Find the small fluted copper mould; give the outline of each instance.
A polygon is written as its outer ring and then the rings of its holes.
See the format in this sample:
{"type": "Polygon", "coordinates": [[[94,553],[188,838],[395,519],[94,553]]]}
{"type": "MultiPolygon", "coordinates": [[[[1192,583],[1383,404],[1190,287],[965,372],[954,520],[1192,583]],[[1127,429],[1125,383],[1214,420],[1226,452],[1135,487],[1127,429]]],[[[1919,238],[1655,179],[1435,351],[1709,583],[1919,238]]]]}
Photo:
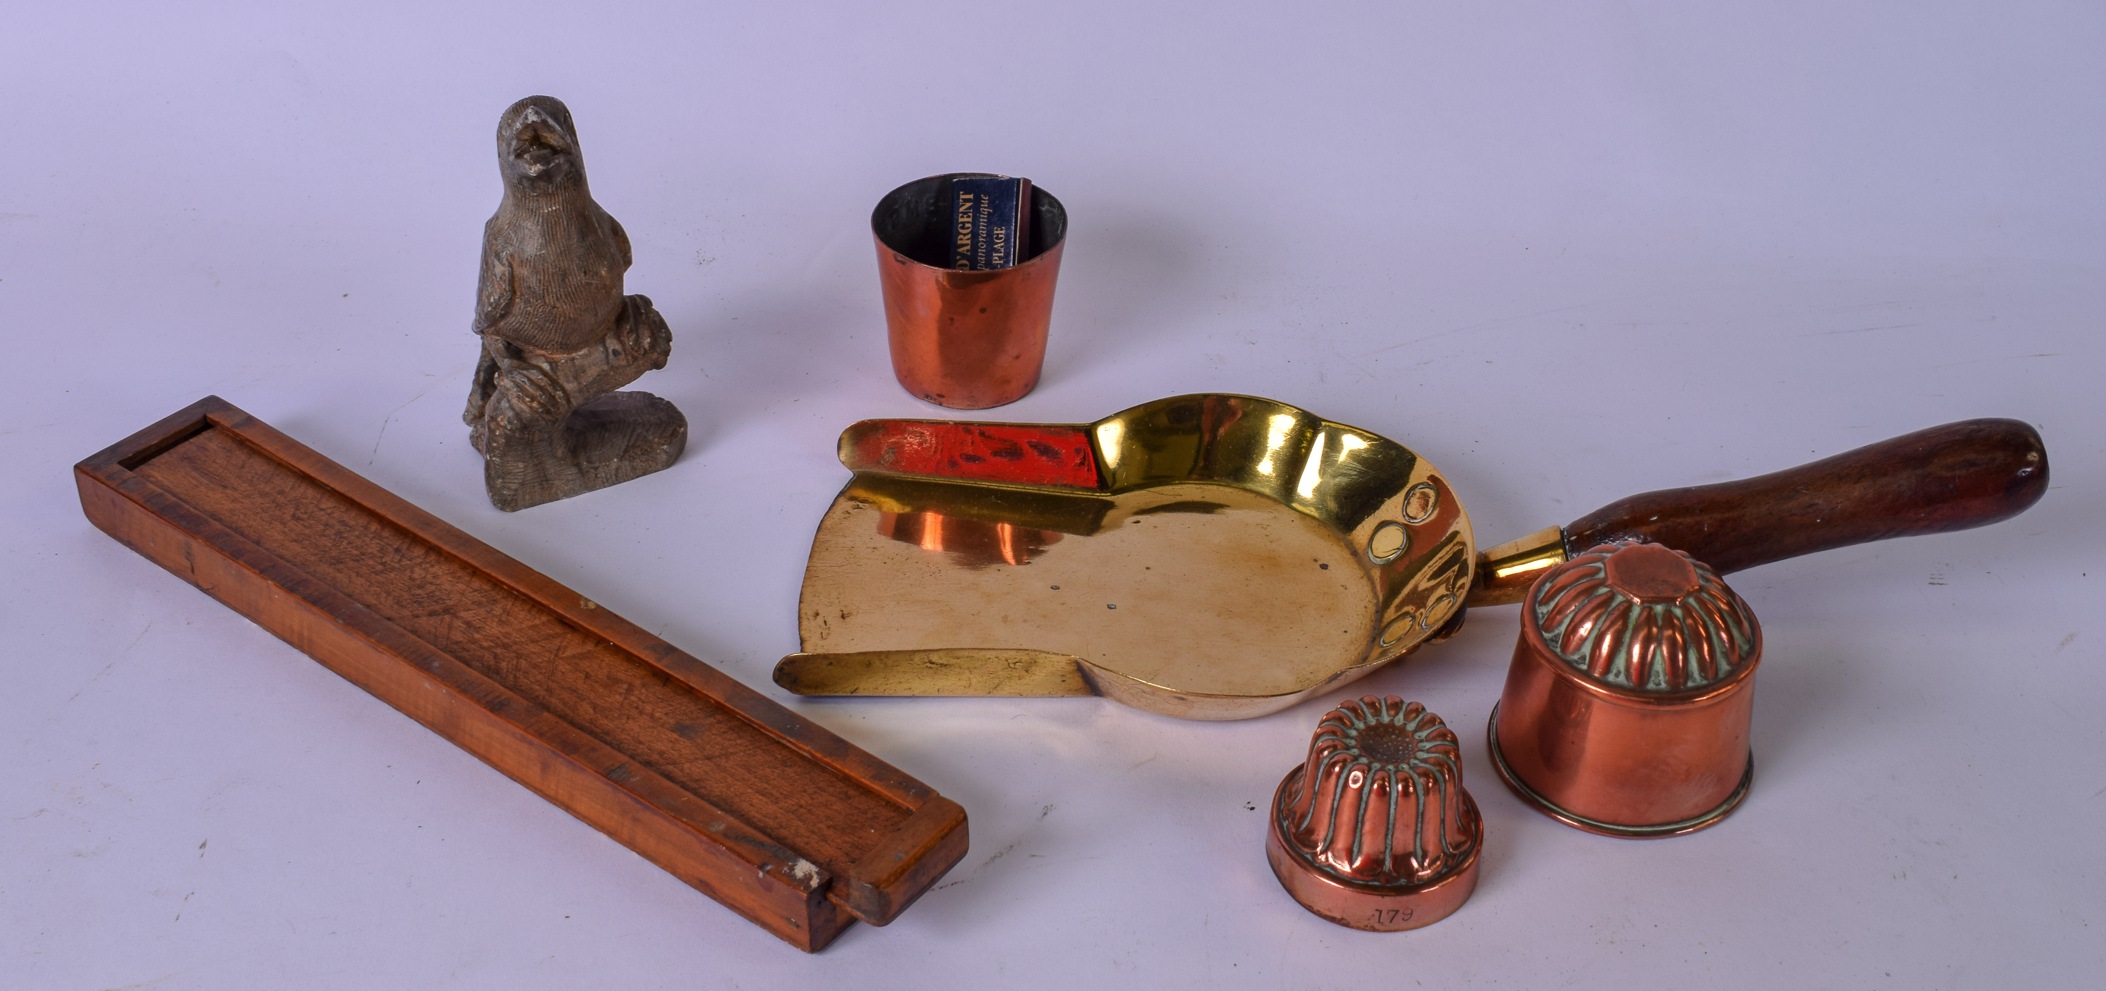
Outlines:
{"type": "Polygon", "coordinates": [[[952,179],[982,173],[956,173],[930,177],[905,184],[882,197],[871,216],[895,378],[909,392],[925,401],[955,409],[982,409],[1011,403],[1029,393],[1038,382],[1046,349],[1054,291],[1067,225],[1065,209],[1055,197],[1035,185],[1030,188],[1030,216],[1020,263],[996,270],[960,270],[947,267],[951,229],[944,198],[952,179]]]}
{"type": "Polygon", "coordinates": [[[1582,830],[1627,837],[1665,836],[1698,830],[1719,822],[1744,800],[1754,773],[1749,738],[1755,672],[1761,657],[1760,629],[1747,605],[1711,568],[1683,553],[1652,542],[1600,545],[1543,574],[1523,601],[1519,638],[1500,703],[1493,713],[1489,733],[1494,765],[1510,788],[1541,811],[1582,830]]]}
{"type": "Polygon", "coordinates": [[[1477,807],[1463,786],[1457,736],[1419,703],[1372,696],[1346,702],[1326,714],[1314,736],[1305,761],[1288,772],[1273,797],[1267,846],[1269,864],[1285,889],[1310,912],[1340,925],[1368,931],[1399,931],[1427,926],[1455,912],[1475,889],[1483,829],[1477,807]]]}

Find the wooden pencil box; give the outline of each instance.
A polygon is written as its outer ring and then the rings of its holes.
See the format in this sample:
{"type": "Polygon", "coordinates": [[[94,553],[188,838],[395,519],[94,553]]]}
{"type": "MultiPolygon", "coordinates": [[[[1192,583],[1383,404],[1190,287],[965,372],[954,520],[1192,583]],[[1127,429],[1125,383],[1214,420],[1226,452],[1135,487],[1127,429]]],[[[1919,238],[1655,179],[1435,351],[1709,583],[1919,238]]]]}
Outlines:
{"type": "Polygon", "coordinates": [[[964,810],[932,789],[581,596],[334,463],[217,397],[208,397],[81,462],[74,470],[84,511],[93,524],[401,711],[750,920],[808,952],[821,948],[855,919],[883,926],[965,855],[968,835],[964,810]]]}

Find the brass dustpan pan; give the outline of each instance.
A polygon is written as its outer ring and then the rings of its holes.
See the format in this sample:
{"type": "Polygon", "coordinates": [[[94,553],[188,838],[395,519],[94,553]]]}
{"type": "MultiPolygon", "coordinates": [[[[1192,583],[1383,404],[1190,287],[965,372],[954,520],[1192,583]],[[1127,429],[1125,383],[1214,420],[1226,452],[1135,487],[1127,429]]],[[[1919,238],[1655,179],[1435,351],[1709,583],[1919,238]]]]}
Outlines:
{"type": "Polygon", "coordinates": [[[1235,719],[1270,713],[1367,673],[1449,630],[1465,606],[1516,601],[1536,572],[1605,540],[1651,538],[1697,555],[1722,572],[1863,540],[1984,525],[2024,510],[2045,490],[2047,466],[2037,433],[2016,420],[1969,420],[1909,435],[1799,468],[1737,483],[1648,493],[1478,555],[1462,504],[1438,471],[1400,443],[1272,401],[1230,394],[1162,399],[1083,426],[873,419],[843,433],[840,458],[855,474],[819,524],[799,604],[802,651],[777,665],[777,684],[805,695],[1098,695],[1182,718],[1235,719]]]}

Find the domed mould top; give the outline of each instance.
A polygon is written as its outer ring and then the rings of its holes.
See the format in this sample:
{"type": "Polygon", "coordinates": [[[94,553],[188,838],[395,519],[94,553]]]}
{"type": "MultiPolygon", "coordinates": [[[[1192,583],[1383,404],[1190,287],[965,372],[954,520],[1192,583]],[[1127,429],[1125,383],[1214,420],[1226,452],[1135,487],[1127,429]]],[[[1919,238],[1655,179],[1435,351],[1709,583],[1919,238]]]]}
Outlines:
{"type": "Polygon", "coordinates": [[[1685,693],[1723,682],[1759,657],[1759,628],[1748,605],[1709,567],[1679,551],[1652,543],[1622,543],[1597,546],[1547,574],[1531,591],[1524,607],[1550,654],[1598,684],[1649,695],[1685,693]]]}

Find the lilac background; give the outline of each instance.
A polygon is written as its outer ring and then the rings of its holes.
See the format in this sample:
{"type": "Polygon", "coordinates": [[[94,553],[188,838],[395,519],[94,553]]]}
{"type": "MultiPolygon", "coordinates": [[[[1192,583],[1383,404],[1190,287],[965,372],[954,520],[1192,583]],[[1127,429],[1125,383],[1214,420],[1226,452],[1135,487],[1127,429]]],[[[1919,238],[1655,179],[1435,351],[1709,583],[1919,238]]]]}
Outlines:
{"type": "Polygon", "coordinates": [[[16,382],[0,406],[0,988],[1041,987],[2074,987],[2106,968],[2106,752],[2100,316],[2106,305],[2106,10],[2093,3],[665,4],[661,7],[513,4],[19,5],[0,29],[0,326],[16,382]],[[831,456],[837,430],[861,417],[936,415],[890,382],[866,223],[871,204],[900,181],[956,169],[1027,174],[1065,201],[1072,223],[1044,384],[997,419],[1076,421],[1181,391],[1255,392],[1404,440],[1451,477],[1488,545],[1647,488],[1739,478],[1964,416],[2019,416],[2046,435],[2056,482],[2036,510],[1992,529],[1835,551],[1736,577],[1765,626],[1752,797],[1726,825],[1689,838],[1638,844],[1583,835],[1526,810],[1491,774],[1481,737],[1513,640],[1512,609],[1481,610],[1461,637],[1354,687],[1418,698],[1458,728],[1489,834],[1480,891],[1456,917],[1411,935],[1366,935],[1325,924],[1286,899],[1264,866],[1261,808],[1331,698],[1242,724],[1189,724],[1092,700],[792,703],[967,806],[974,847],[943,884],[887,929],[858,927],[810,958],[730,914],[89,527],[72,496],[72,462],[212,392],[768,693],[773,660],[795,647],[794,602],[813,525],[846,475],[831,456]],[[639,384],[678,402],[696,427],[689,454],[663,475],[512,516],[488,506],[458,413],[476,349],[467,332],[481,227],[499,197],[490,133],[508,102],[541,91],[565,98],[577,118],[596,195],[635,241],[630,290],[650,294],[676,330],[672,366],[639,384]],[[944,63],[953,37],[1014,39],[1004,85],[944,63]]]}

